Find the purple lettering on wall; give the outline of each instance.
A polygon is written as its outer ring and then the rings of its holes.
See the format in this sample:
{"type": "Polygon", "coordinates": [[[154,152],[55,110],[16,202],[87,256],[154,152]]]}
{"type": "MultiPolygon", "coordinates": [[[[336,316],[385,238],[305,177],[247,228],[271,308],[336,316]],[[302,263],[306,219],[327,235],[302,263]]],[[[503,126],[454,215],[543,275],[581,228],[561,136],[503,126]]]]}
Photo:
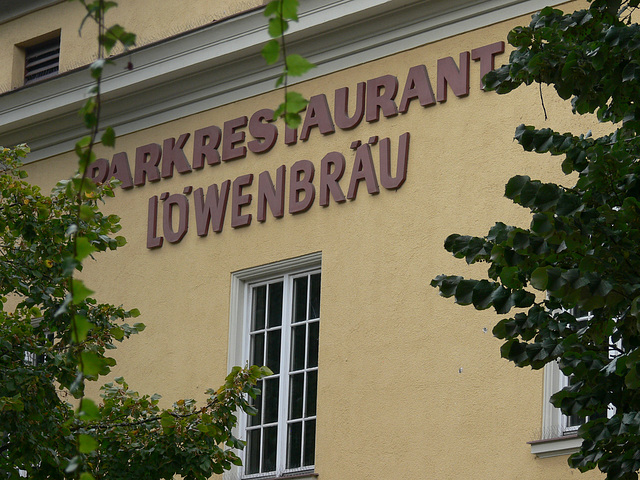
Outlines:
{"type": "Polygon", "coordinates": [[[334,109],[335,123],[343,130],[347,130],[352,129],[359,125],[364,116],[365,96],[365,92],[366,86],[365,82],[358,82],[356,90],[356,105],[354,114],[352,116],[348,116],[349,95],[349,88],[345,87],[335,90],[334,109]]]}
{"type": "Polygon", "coordinates": [[[203,169],[205,162],[205,158],[208,165],[215,165],[220,163],[220,155],[218,151],[222,137],[222,133],[219,127],[215,126],[209,126],[195,131],[194,136],[193,159],[192,161],[194,169],[203,169]]]}
{"type": "Polygon", "coordinates": [[[166,199],[163,205],[163,230],[164,236],[168,242],[175,243],[180,242],[187,232],[188,228],[188,214],[189,216],[188,200],[186,196],[182,194],[173,194],[166,199]],[[174,213],[177,211],[178,217],[178,226],[176,230],[173,229],[174,219],[174,213]]]}
{"type": "Polygon", "coordinates": [[[311,206],[315,198],[315,188],[312,182],[315,169],[313,163],[308,160],[301,160],[294,163],[291,168],[290,175],[289,210],[289,214],[295,214],[307,211],[311,206]]]}
{"type": "Polygon", "coordinates": [[[338,152],[331,152],[324,156],[321,162],[319,204],[324,207],[328,206],[330,195],[332,196],[334,201],[341,204],[347,200],[338,182],[344,174],[346,163],[344,156],[338,152]]]}
{"type": "Polygon", "coordinates": [[[150,249],[158,248],[162,247],[163,243],[163,236],[157,236],[158,205],[158,196],[154,196],[149,198],[148,207],[148,217],[147,240],[147,248],[150,249]]]}
{"type": "Polygon", "coordinates": [[[380,182],[385,189],[398,189],[406,181],[409,147],[410,133],[406,132],[399,137],[398,158],[396,166],[396,172],[395,176],[391,176],[391,152],[390,139],[386,138],[382,139],[379,144],[380,156],[380,182]]]}
{"type": "Polygon", "coordinates": [[[190,133],[181,134],[176,143],[175,138],[169,138],[164,140],[163,145],[162,172],[162,178],[169,178],[173,176],[174,165],[180,174],[191,172],[191,168],[185,155],[183,149],[190,135],[190,133]]]}
{"type": "Polygon", "coordinates": [[[460,68],[456,65],[455,60],[451,57],[442,58],[437,61],[437,102],[446,102],[447,98],[447,84],[457,97],[463,97],[469,95],[469,70],[470,56],[469,52],[462,52],[459,57],[460,68]]]}
{"type": "Polygon", "coordinates": [[[252,194],[242,194],[243,188],[252,184],[253,180],[253,174],[249,174],[238,177],[234,180],[232,190],[232,210],[231,225],[233,229],[250,225],[252,217],[252,214],[242,214],[242,207],[251,203],[252,198],[252,194]]]}
{"type": "Polygon", "coordinates": [[[135,173],[134,184],[137,186],[144,185],[146,181],[155,182],[161,179],[160,171],[158,167],[161,159],[161,155],[162,151],[160,145],[156,143],[153,143],[136,148],[135,169],[135,173]]]}
{"type": "Polygon", "coordinates": [[[261,172],[259,176],[257,220],[263,223],[266,219],[266,209],[268,205],[272,213],[275,218],[280,218],[284,216],[285,182],[286,167],[283,165],[276,170],[276,185],[273,184],[271,177],[268,171],[261,172]]]}
{"type": "Polygon", "coordinates": [[[504,53],[505,47],[505,43],[502,41],[474,49],[471,52],[471,58],[475,61],[480,61],[480,80],[481,89],[485,91],[485,86],[483,80],[484,76],[495,68],[495,56],[498,54],[504,53]]]}
{"type": "Polygon", "coordinates": [[[356,198],[359,184],[364,179],[369,194],[378,194],[380,191],[375,173],[370,145],[366,143],[361,145],[357,148],[347,196],[348,199],[353,200],[356,198]]]}
{"type": "Polygon", "coordinates": [[[220,192],[216,183],[209,186],[205,197],[203,189],[199,188],[194,191],[194,203],[197,231],[197,236],[207,236],[209,229],[209,224],[214,232],[218,233],[222,231],[228,200],[231,182],[227,180],[220,185],[220,192]]]}

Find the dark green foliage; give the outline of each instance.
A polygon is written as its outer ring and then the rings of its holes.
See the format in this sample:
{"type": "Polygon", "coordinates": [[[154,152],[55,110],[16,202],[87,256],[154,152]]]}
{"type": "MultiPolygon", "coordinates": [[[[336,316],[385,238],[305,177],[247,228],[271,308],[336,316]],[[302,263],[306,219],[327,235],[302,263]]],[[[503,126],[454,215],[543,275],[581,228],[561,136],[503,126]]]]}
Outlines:
{"type": "Polygon", "coordinates": [[[637,479],[640,468],[640,252],[640,106],[640,27],[630,18],[638,3],[593,1],[587,9],[568,14],[547,7],[533,17],[529,26],[515,28],[508,37],[515,48],[508,63],[485,77],[486,85],[502,94],[532,83],[552,84],[561,98],[570,99],[574,114],[595,113],[600,121],[612,123],[612,133],[594,139],[590,133],[577,135],[520,125],[514,137],[526,151],[560,156],[562,172],[578,174],[576,183],[570,187],[537,181],[525,176],[514,176],[506,185],[505,196],[531,212],[530,228],[520,228],[497,223],[484,238],[455,235],[448,236],[444,247],[458,258],[464,258],[469,263],[484,262],[489,265],[487,280],[469,280],[454,276],[439,276],[431,282],[446,297],[453,297],[457,303],[483,309],[492,307],[500,314],[511,314],[496,325],[492,333],[505,341],[500,353],[518,366],[538,369],[557,359],[562,373],[572,376],[572,385],[552,396],[552,403],[566,414],[591,419],[578,430],[584,440],[580,451],[569,458],[570,465],[583,471],[598,467],[611,479],[637,479]],[[588,320],[575,318],[574,309],[592,314],[588,320]],[[615,414],[607,418],[608,405],[615,407],[615,414]]]}

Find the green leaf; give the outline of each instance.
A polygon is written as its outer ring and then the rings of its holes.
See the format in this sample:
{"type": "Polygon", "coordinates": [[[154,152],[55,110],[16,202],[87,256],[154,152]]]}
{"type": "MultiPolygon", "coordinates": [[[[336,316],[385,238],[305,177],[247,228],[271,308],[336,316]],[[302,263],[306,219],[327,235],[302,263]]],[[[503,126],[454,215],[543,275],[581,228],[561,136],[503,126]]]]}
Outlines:
{"type": "Polygon", "coordinates": [[[90,242],[87,237],[76,237],[76,260],[80,262],[93,253],[97,250],[90,242]]]}
{"type": "Polygon", "coordinates": [[[83,398],[78,409],[78,415],[82,420],[89,421],[100,420],[101,416],[100,412],[97,406],[93,400],[87,398],[83,398]]]}
{"type": "Polygon", "coordinates": [[[455,294],[455,300],[457,304],[464,305],[468,305],[472,303],[473,299],[473,292],[476,285],[479,282],[475,280],[461,280],[458,284],[455,294]]]}
{"type": "Polygon", "coordinates": [[[266,6],[264,12],[264,16],[268,17],[275,14],[279,14],[280,8],[280,1],[282,0],[271,0],[266,6]]]}
{"type": "Polygon", "coordinates": [[[548,276],[546,267],[538,267],[532,272],[530,280],[531,285],[538,290],[542,291],[546,290],[548,281],[548,276]]]}
{"type": "Polygon", "coordinates": [[[286,94],[285,100],[285,108],[288,113],[297,113],[305,109],[308,104],[308,100],[306,100],[300,93],[291,91],[286,94]]]}
{"type": "Polygon", "coordinates": [[[277,38],[284,34],[288,29],[288,21],[278,18],[270,18],[268,26],[268,32],[271,38],[277,38]]]}
{"type": "Polygon", "coordinates": [[[78,448],[79,452],[85,454],[90,453],[96,450],[99,445],[96,439],[89,435],[85,434],[80,434],[78,437],[78,448]]]}
{"type": "Polygon", "coordinates": [[[289,75],[294,76],[300,76],[316,66],[310,62],[300,55],[296,54],[292,54],[287,56],[286,61],[287,70],[289,75]]]}
{"type": "Polygon", "coordinates": [[[297,10],[298,12],[298,0],[280,0],[282,3],[282,16],[287,19],[297,21],[298,19],[297,10]]]}
{"type": "Polygon", "coordinates": [[[110,328],[109,332],[114,338],[115,339],[121,341],[124,337],[124,333],[125,333],[123,329],[118,327],[115,327],[111,329],[110,328]]]}
{"type": "Polygon", "coordinates": [[[101,140],[103,146],[110,147],[114,147],[115,145],[115,132],[113,128],[109,126],[105,130],[102,135],[101,140]]]}
{"type": "Polygon", "coordinates": [[[88,333],[93,326],[83,315],[74,315],[74,318],[72,332],[72,339],[74,343],[80,343],[85,341],[88,333]]]}
{"type": "Polygon", "coordinates": [[[266,43],[261,52],[261,53],[267,64],[272,64],[278,61],[280,54],[280,43],[276,40],[271,40],[266,43]]]}
{"type": "Polygon", "coordinates": [[[72,303],[76,305],[81,303],[90,295],[95,292],[85,286],[83,281],[79,279],[75,278],[72,280],[73,290],[73,294],[72,303]]]}
{"type": "Polygon", "coordinates": [[[165,431],[174,427],[175,427],[176,421],[174,417],[173,417],[169,412],[165,411],[161,414],[160,419],[161,425],[165,431]]]}
{"type": "Polygon", "coordinates": [[[106,365],[105,359],[101,356],[93,352],[89,351],[84,351],[81,353],[82,365],[82,371],[84,375],[89,376],[96,376],[108,373],[108,368],[106,365]]]}
{"type": "Polygon", "coordinates": [[[516,266],[512,266],[503,268],[500,274],[500,279],[505,286],[509,288],[518,288],[522,286],[522,283],[519,279],[519,268],[516,266]]]}
{"type": "Polygon", "coordinates": [[[94,79],[99,79],[102,75],[103,69],[105,64],[105,60],[103,59],[97,59],[90,65],[90,69],[91,75],[94,79]]]}
{"type": "Polygon", "coordinates": [[[89,221],[94,217],[95,213],[94,209],[91,205],[85,204],[84,204],[80,206],[80,218],[85,221],[89,221]]]}

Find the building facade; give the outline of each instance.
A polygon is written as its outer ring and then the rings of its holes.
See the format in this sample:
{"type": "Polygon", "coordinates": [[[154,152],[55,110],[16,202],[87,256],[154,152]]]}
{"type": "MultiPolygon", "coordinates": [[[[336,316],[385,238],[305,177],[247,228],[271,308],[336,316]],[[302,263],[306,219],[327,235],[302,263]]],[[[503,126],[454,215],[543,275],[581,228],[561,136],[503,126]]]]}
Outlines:
{"type": "MultiPolygon", "coordinates": [[[[441,246],[448,233],[483,235],[496,221],[528,225],[528,213],[502,197],[505,182],[517,173],[545,180],[561,180],[558,160],[525,153],[511,139],[518,123],[585,132],[594,125],[570,116],[570,107],[543,88],[546,120],[537,86],[501,97],[482,88],[481,76],[508,59],[507,33],[545,5],[545,1],[399,0],[301,0],[300,18],[287,37],[287,50],[303,55],[318,66],[292,87],[311,100],[296,131],[272,116],[284,93],[273,88],[282,66],[266,66],[259,53],[268,38],[261,0],[123,1],[108,19],[138,33],[138,48],[116,56],[105,71],[103,124],[116,128],[116,148],[100,148],[90,174],[99,182],[115,175],[123,184],[104,208],[121,216],[127,246],[85,266],[85,280],[102,300],[140,309],[147,330],[118,348],[116,372],[142,393],[159,392],[167,402],[184,397],[203,398],[205,389],[219,385],[233,365],[267,364],[275,374],[263,381],[258,416],[240,421],[240,435],[248,441],[243,467],[225,474],[227,479],[294,477],[308,479],[564,479],[580,474],[569,469],[565,459],[578,445],[573,422],[548,405],[548,397],[567,382],[552,366],[543,372],[518,369],[502,358],[491,328],[500,319],[490,312],[477,312],[440,298],[428,282],[439,273],[483,276],[482,266],[469,266],[452,258],[441,246]]],[[[93,59],[95,33],[89,25],[77,36],[83,8],[71,1],[35,0],[22,2],[0,1],[0,145],[28,142],[32,148],[27,167],[31,179],[47,189],[75,171],[73,145],[84,133],[77,111],[91,82],[87,66],[93,59]]]]}

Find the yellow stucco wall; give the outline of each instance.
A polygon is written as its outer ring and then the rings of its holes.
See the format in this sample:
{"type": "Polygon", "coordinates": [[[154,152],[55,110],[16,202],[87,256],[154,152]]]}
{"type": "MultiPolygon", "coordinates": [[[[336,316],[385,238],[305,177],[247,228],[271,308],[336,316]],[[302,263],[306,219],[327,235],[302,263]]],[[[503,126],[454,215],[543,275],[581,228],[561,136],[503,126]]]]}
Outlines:
{"type": "MultiPolygon", "coordinates": [[[[510,479],[541,480],[579,477],[566,466],[566,457],[535,459],[526,442],[540,438],[542,403],[542,373],[518,369],[498,356],[500,343],[489,333],[500,316],[460,307],[442,298],[427,284],[439,273],[482,275],[483,269],[454,260],[441,246],[450,232],[483,235],[496,220],[528,225],[527,213],[502,197],[504,185],[512,175],[525,173],[541,180],[560,179],[559,160],[523,152],[511,137],[520,122],[582,132],[592,127],[589,120],[569,117],[570,105],[558,103],[550,90],[544,93],[549,120],[544,119],[537,88],[523,89],[505,97],[479,90],[479,62],[471,62],[470,96],[457,99],[450,91],[448,102],[425,108],[412,101],[410,112],[322,137],[315,128],[309,141],[285,147],[282,123],[276,148],[264,155],[255,155],[125,191],[107,203],[106,210],[119,213],[129,245],[86,266],[86,282],[104,300],[140,309],[147,330],[118,348],[116,375],[124,374],[131,385],[142,392],[160,392],[168,402],[184,396],[202,398],[205,388],[220,384],[226,373],[231,272],[317,251],[322,251],[322,284],[316,470],[322,480],[367,479],[510,479]],[[356,200],[323,208],[316,200],[308,212],[275,220],[268,210],[266,223],[255,222],[258,174],[304,159],[313,161],[318,175],[321,158],[331,150],[343,153],[348,165],[340,184],[346,194],[354,156],[350,142],[375,136],[391,138],[394,162],[399,135],[411,132],[407,181],[400,189],[369,196],[361,183],[356,200]],[[146,249],[147,199],[164,192],[181,193],[185,186],[206,187],[253,172],[254,184],[244,192],[254,194],[254,201],[242,211],[255,215],[250,227],[231,229],[229,204],[223,232],[198,238],[192,209],[189,231],[181,242],[154,250],[146,249]]],[[[410,66],[426,64],[435,91],[436,60],[504,39],[510,27],[528,21],[522,18],[441,41],[300,84],[296,88],[307,96],[325,93],[332,107],[334,89],[388,74],[397,75],[401,92],[410,66]]],[[[115,151],[100,150],[107,159],[115,152],[127,152],[132,166],[136,147],[213,125],[279,104],[280,92],[249,99],[118,138],[115,151]]],[[[74,170],[73,155],[62,155],[29,165],[31,179],[47,187],[74,170]]],[[[185,148],[188,159],[193,143],[190,139],[185,148]]],[[[378,171],[378,154],[374,147],[374,162],[378,171]]],[[[507,60],[505,54],[497,57],[497,63],[507,60]]],[[[600,478],[594,472],[581,478],[600,478]]]]}
{"type": "MultiPolygon", "coordinates": [[[[66,1],[36,11],[6,23],[0,23],[0,94],[23,85],[24,58],[21,62],[20,48],[26,43],[30,45],[32,40],[60,30],[61,51],[60,56],[60,73],[88,64],[96,58],[95,39],[97,29],[91,21],[86,21],[80,36],[79,26],[85,14],[84,7],[78,2],[66,1]]],[[[117,8],[110,10],[106,17],[107,26],[118,23],[137,35],[137,46],[143,46],[226,17],[240,13],[263,4],[262,0],[198,0],[163,2],[160,9],[156,0],[126,0],[120,2],[117,8]]]]}

